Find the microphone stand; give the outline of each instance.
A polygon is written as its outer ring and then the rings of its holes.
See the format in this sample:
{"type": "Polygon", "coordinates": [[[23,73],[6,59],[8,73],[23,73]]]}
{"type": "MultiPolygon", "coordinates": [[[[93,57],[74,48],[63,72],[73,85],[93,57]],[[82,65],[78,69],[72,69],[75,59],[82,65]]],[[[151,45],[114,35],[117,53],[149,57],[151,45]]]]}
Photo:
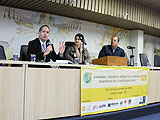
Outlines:
{"type": "Polygon", "coordinates": [[[86,64],[84,58],[85,53],[84,46],[84,42],[82,42],[82,63],[80,64],[86,64]]]}
{"type": "Polygon", "coordinates": [[[130,56],[130,65],[128,66],[134,66],[134,60],[133,49],[131,49],[132,53],[130,56]]]}

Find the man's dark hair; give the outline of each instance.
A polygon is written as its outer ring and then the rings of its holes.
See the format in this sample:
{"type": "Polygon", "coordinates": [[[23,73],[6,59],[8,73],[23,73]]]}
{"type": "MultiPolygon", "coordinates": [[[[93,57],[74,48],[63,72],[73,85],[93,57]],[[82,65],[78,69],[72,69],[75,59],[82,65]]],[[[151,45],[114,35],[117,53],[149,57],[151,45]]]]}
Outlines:
{"type": "Polygon", "coordinates": [[[80,38],[80,36],[83,40],[84,38],[84,36],[80,33],[79,33],[75,35],[75,41],[77,36],[80,38]]]}
{"type": "Polygon", "coordinates": [[[50,32],[50,29],[48,25],[42,25],[39,29],[39,33],[41,31],[43,27],[48,27],[48,28],[50,32]]]}
{"type": "Polygon", "coordinates": [[[117,36],[113,36],[111,39],[112,41],[114,37],[117,37],[118,39],[118,43],[120,40],[121,39],[117,36]]]}

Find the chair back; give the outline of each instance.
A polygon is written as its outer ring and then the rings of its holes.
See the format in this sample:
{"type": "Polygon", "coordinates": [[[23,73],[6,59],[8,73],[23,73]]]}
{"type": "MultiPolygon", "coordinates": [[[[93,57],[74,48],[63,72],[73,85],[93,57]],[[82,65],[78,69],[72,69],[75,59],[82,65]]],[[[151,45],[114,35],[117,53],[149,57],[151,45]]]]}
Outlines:
{"type": "Polygon", "coordinates": [[[149,62],[147,55],[143,53],[140,53],[139,56],[140,58],[141,66],[147,66],[147,62],[148,64],[149,62]]]}
{"type": "Polygon", "coordinates": [[[125,53],[125,57],[127,57],[127,65],[130,65],[130,63],[126,52],[123,53],[125,53]]]}
{"type": "Polygon", "coordinates": [[[5,53],[4,48],[1,44],[0,46],[0,59],[2,60],[6,60],[6,56],[5,53]]]}
{"type": "Polygon", "coordinates": [[[160,56],[158,55],[154,55],[154,67],[160,67],[160,56]]]}
{"type": "Polygon", "coordinates": [[[66,47],[64,53],[64,57],[66,60],[65,53],[68,47],[74,45],[75,43],[76,42],[67,41],[66,43],[65,41],[65,45],[66,47]]]}
{"type": "Polygon", "coordinates": [[[75,44],[75,42],[68,41],[66,42],[65,43],[66,48],[67,47],[71,46],[75,44]]]}
{"type": "Polygon", "coordinates": [[[23,61],[27,61],[28,59],[28,54],[27,53],[28,49],[28,45],[21,45],[20,54],[20,60],[23,61]]]}

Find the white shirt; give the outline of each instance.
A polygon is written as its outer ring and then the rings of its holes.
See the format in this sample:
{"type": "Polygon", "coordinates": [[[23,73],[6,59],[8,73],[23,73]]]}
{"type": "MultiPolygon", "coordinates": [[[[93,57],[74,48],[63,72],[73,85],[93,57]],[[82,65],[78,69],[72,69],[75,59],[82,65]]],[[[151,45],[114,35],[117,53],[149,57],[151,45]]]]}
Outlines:
{"type": "Polygon", "coordinates": [[[114,53],[117,47],[114,49],[113,50],[113,46],[112,49],[113,53],[114,53]]]}

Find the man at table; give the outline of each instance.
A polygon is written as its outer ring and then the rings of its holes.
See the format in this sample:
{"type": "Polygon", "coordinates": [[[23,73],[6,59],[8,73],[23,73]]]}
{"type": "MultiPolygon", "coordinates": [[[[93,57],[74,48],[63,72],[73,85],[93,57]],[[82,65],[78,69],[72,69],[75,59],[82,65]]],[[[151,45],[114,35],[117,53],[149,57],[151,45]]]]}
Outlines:
{"type": "Polygon", "coordinates": [[[119,41],[119,37],[115,36],[114,35],[111,39],[111,45],[107,45],[103,46],[99,53],[99,54],[98,58],[106,56],[114,56],[125,57],[125,53],[123,49],[119,47],[118,48],[119,41]]]}
{"type": "Polygon", "coordinates": [[[60,45],[59,48],[59,52],[58,56],[54,50],[53,43],[52,45],[49,39],[48,39],[49,37],[50,29],[48,25],[45,25],[41,26],[38,33],[39,36],[40,37],[33,40],[28,43],[28,51],[27,53],[29,57],[29,61],[30,60],[30,56],[31,54],[35,54],[36,56],[36,61],[42,61],[49,62],[51,58],[54,62],[55,61],[58,59],[63,59],[63,55],[65,48],[65,46],[63,42],[58,45],[60,45]]]}

